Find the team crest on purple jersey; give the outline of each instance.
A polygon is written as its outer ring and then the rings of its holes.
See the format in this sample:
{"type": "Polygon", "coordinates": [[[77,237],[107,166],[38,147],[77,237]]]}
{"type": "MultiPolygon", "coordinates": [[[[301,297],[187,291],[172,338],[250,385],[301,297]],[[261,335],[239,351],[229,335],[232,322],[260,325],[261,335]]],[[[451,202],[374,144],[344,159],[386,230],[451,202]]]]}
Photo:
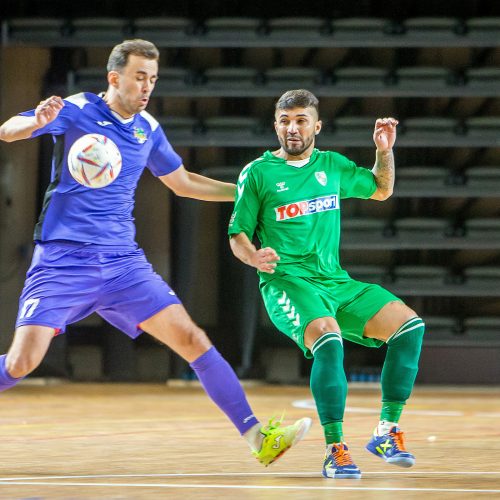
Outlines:
{"type": "Polygon", "coordinates": [[[140,144],[142,144],[147,141],[147,136],[143,128],[134,127],[134,136],[140,144]]]}

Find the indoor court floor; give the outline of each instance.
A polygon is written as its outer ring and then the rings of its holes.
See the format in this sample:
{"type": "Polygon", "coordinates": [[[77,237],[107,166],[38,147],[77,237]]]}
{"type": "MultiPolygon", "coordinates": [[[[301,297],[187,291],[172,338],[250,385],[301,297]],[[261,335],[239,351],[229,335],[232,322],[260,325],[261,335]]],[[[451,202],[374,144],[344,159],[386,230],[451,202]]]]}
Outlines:
{"type": "Polygon", "coordinates": [[[308,387],[256,385],[246,388],[249,400],[256,414],[262,421],[285,412],[285,423],[307,415],[313,418],[313,427],[304,440],[270,467],[264,468],[251,456],[248,446],[198,386],[175,387],[159,384],[87,384],[62,383],[43,385],[23,384],[2,395],[0,422],[2,458],[0,466],[0,499],[7,499],[229,499],[381,499],[443,499],[500,498],[500,389],[496,387],[416,387],[401,421],[408,449],[416,455],[417,463],[412,469],[400,469],[386,464],[363,449],[378,419],[379,389],[351,385],[345,421],[345,435],[353,456],[364,475],[360,480],[335,480],[321,478],[324,443],[308,387]]]}

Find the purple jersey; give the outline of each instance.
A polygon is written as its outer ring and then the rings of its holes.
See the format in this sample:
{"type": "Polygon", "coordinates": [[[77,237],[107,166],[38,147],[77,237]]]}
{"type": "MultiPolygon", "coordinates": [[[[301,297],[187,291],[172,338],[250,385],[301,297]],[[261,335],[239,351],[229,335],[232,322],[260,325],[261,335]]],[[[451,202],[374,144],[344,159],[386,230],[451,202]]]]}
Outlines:
{"type": "MultiPolygon", "coordinates": [[[[32,137],[52,133],[55,142],[52,166],[51,182],[46,193],[42,211],[35,229],[35,240],[42,241],[66,240],[85,244],[112,245],[124,248],[135,248],[135,228],[133,214],[135,189],[144,168],[148,167],[155,176],[167,175],[181,166],[182,160],[169,143],[159,123],[145,110],[128,120],[120,119],[112,112],[102,98],[92,93],[80,93],[64,99],[65,105],[55,120],[33,133],[32,137]],[[67,155],[73,143],[82,136],[91,132],[108,136],[119,148],[122,158],[122,169],[116,180],[105,187],[97,189],[88,188],[75,181],[68,170],[67,155]]],[[[34,109],[20,114],[24,116],[34,116],[34,109]]]]}

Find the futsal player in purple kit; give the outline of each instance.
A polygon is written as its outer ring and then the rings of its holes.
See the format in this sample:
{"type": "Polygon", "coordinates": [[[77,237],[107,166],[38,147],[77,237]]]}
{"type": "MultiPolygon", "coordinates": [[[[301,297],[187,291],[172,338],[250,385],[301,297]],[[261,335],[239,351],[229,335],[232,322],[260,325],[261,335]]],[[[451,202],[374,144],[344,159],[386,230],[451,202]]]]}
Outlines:
{"type": "Polygon", "coordinates": [[[303,437],[311,425],[311,419],[305,417],[288,426],[281,426],[279,421],[262,425],[254,415],[234,371],[211,343],[205,332],[193,322],[173,290],[154,270],[135,241],[135,227],[132,214],[136,186],[145,166],[176,195],[209,201],[233,201],[236,185],[218,181],[187,171],[156,120],[145,110],[158,77],[159,52],[153,44],[144,40],[127,40],[113,48],[107,64],[108,89],[101,96],[85,92],[62,99],[56,95],[44,100],[34,109],[12,117],[0,126],[0,139],[7,142],[51,134],[54,140],[51,182],[46,192],[42,210],[35,231],[35,250],[20,299],[14,338],[8,352],[0,357],[0,392],[14,386],[40,364],[54,336],[64,332],[67,325],[82,319],[94,312],[132,338],[146,332],[168,346],[189,363],[209,396],[231,421],[250,446],[252,452],[261,463],[269,465],[303,437]],[[123,163],[121,172],[114,182],[100,189],[93,189],[80,185],[70,174],[67,164],[68,151],[77,139],[88,133],[104,134],[120,148],[123,163]]]}

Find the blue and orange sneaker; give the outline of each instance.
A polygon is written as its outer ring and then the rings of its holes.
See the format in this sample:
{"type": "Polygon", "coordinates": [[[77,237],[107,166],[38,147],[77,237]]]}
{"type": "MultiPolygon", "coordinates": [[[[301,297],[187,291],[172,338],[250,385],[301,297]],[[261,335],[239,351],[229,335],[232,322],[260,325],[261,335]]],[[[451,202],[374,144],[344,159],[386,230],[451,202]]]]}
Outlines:
{"type": "Polygon", "coordinates": [[[331,451],[328,446],[323,466],[322,475],[327,478],[348,478],[357,479],[361,477],[361,471],[353,462],[347,447],[346,443],[335,443],[331,445],[331,451]]]}
{"type": "Polygon", "coordinates": [[[403,434],[399,427],[395,426],[390,429],[389,432],[381,436],[373,435],[371,440],[365,447],[368,451],[381,458],[388,463],[407,468],[413,466],[415,462],[415,457],[405,449],[403,434]]]}

